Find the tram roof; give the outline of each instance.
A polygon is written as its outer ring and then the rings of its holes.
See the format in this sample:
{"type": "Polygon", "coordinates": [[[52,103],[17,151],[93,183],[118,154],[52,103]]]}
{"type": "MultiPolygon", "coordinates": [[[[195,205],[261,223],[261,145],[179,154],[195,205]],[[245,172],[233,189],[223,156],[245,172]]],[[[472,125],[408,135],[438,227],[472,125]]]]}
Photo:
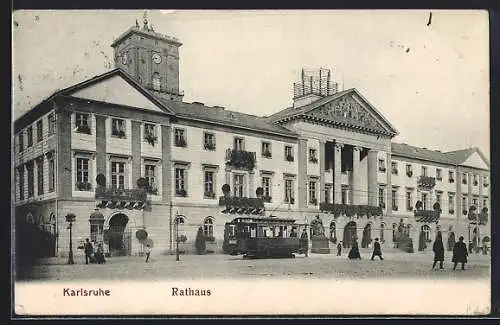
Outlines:
{"type": "Polygon", "coordinates": [[[269,223],[295,223],[296,219],[287,218],[267,217],[238,217],[234,219],[233,218],[232,222],[250,222],[269,223]]]}

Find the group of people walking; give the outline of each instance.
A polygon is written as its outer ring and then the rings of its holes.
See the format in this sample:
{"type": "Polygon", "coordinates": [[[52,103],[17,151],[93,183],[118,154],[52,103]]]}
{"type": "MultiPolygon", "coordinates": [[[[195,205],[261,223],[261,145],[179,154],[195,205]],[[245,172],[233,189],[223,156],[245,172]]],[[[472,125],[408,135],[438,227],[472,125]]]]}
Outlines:
{"type": "Polygon", "coordinates": [[[86,264],[92,263],[103,264],[106,262],[104,255],[104,251],[102,245],[103,244],[98,244],[98,246],[95,252],[94,253],[94,248],[92,244],[87,237],[84,247],[85,259],[86,264]]]}
{"type": "MultiPolygon", "coordinates": [[[[463,241],[464,241],[464,237],[460,236],[458,242],[454,245],[453,249],[452,262],[454,263],[453,270],[456,270],[457,265],[460,263],[461,265],[461,269],[464,270],[467,262],[468,253],[466,245],[463,241]]],[[[443,270],[444,256],[444,247],[441,232],[438,232],[436,239],[433,245],[434,260],[432,267],[433,270],[436,266],[439,261],[439,268],[443,270]]]]}

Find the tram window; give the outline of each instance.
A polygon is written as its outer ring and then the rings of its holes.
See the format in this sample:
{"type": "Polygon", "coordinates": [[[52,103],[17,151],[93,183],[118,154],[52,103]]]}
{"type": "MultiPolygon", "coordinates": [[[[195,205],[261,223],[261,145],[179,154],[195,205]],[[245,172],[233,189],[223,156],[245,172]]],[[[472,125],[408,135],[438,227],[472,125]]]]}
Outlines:
{"type": "Polygon", "coordinates": [[[258,226],[258,237],[263,237],[265,236],[265,232],[263,231],[265,231],[263,226],[258,226]]]}
{"type": "Polygon", "coordinates": [[[256,236],[257,231],[255,230],[257,230],[255,225],[252,225],[250,228],[250,237],[255,238],[256,236]]]}
{"type": "Polygon", "coordinates": [[[235,225],[230,225],[229,230],[229,235],[234,237],[235,235],[235,225]]]}
{"type": "Polygon", "coordinates": [[[290,237],[297,237],[297,228],[292,226],[291,229],[290,233],[290,237]]]}

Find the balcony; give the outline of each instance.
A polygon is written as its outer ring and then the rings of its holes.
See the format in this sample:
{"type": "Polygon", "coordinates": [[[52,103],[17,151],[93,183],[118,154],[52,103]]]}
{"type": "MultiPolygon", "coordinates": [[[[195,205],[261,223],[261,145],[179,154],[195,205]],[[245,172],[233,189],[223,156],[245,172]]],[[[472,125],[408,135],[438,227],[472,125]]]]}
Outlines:
{"type": "Polygon", "coordinates": [[[236,168],[249,170],[253,170],[255,168],[256,160],[256,153],[242,150],[226,149],[226,164],[230,165],[236,168]]]}
{"type": "Polygon", "coordinates": [[[325,212],[329,212],[333,214],[335,218],[339,217],[341,215],[345,215],[348,217],[356,216],[360,217],[367,216],[368,218],[371,216],[382,216],[382,207],[363,205],[359,205],[337,204],[328,203],[322,202],[324,203],[320,203],[320,211],[325,212]]]}
{"type": "Polygon", "coordinates": [[[117,208],[141,209],[147,205],[147,189],[123,189],[109,188],[97,187],[95,193],[95,197],[96,201],[100,201],[98,204],[99,207],[117,208]]]}
{"type": "Polygon", "coordinates": [[[432,189],[436,184],[436,179],[433,177],[425,176],[421,176],[418,178],[417,185],[419,188],[429,190],[432,189]]]}
{"type": "Polygon", "coordinates": [[[416,222],[420,222],[427,223],[436,222],[436,224],[439,220],[441,211],[439,210],[416,210],[414,211],[414,215],[416,218],[416,222]]]}
{"type": "Polygon", "coordinates": [[[225,206],[225,209],[221,212],[235,214],[233,213],[242,214],[258,214],[262,215],[265,211],[264,204],[264,200],[261,198],[232,197],[227,196],[221,196],[219,199],[219,206],[225,206]]]}
{"type": "Polygon", "coordinates": [[[479,222],[479,225],[483,225],[487,224],[488,220],[488,212],[481,212],[479,213],[469,213],[468,216],[468,220],[472,222],[469,223],[473,224],[477,224],[475,223],[479,222]]]}

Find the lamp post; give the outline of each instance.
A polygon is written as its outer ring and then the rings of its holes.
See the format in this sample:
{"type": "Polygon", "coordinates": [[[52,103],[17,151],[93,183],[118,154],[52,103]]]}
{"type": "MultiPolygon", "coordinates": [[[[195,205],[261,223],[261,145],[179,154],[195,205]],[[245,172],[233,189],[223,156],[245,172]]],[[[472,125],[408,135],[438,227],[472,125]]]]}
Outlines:
{"type": "Polygon", "coordinates": [[[181,260],[179,258],[179,223],[180,217],[182,217],[182,215],[180,215],[177,211],[175,221],[176,232],[175,230],[176,236],[176,261],[177,261],[181,260]]]}
{"type": "Polygon", "coordinates": [[[68,228],[69,228],[70,241],[69,242],[69,247],[68,264],[72,265],[73,264],[74,264],[72,244],[72,223],[75,221],[76,217],[74,214],[70,213],[65,216],[66,220],[69,224],[68,228]]]}

